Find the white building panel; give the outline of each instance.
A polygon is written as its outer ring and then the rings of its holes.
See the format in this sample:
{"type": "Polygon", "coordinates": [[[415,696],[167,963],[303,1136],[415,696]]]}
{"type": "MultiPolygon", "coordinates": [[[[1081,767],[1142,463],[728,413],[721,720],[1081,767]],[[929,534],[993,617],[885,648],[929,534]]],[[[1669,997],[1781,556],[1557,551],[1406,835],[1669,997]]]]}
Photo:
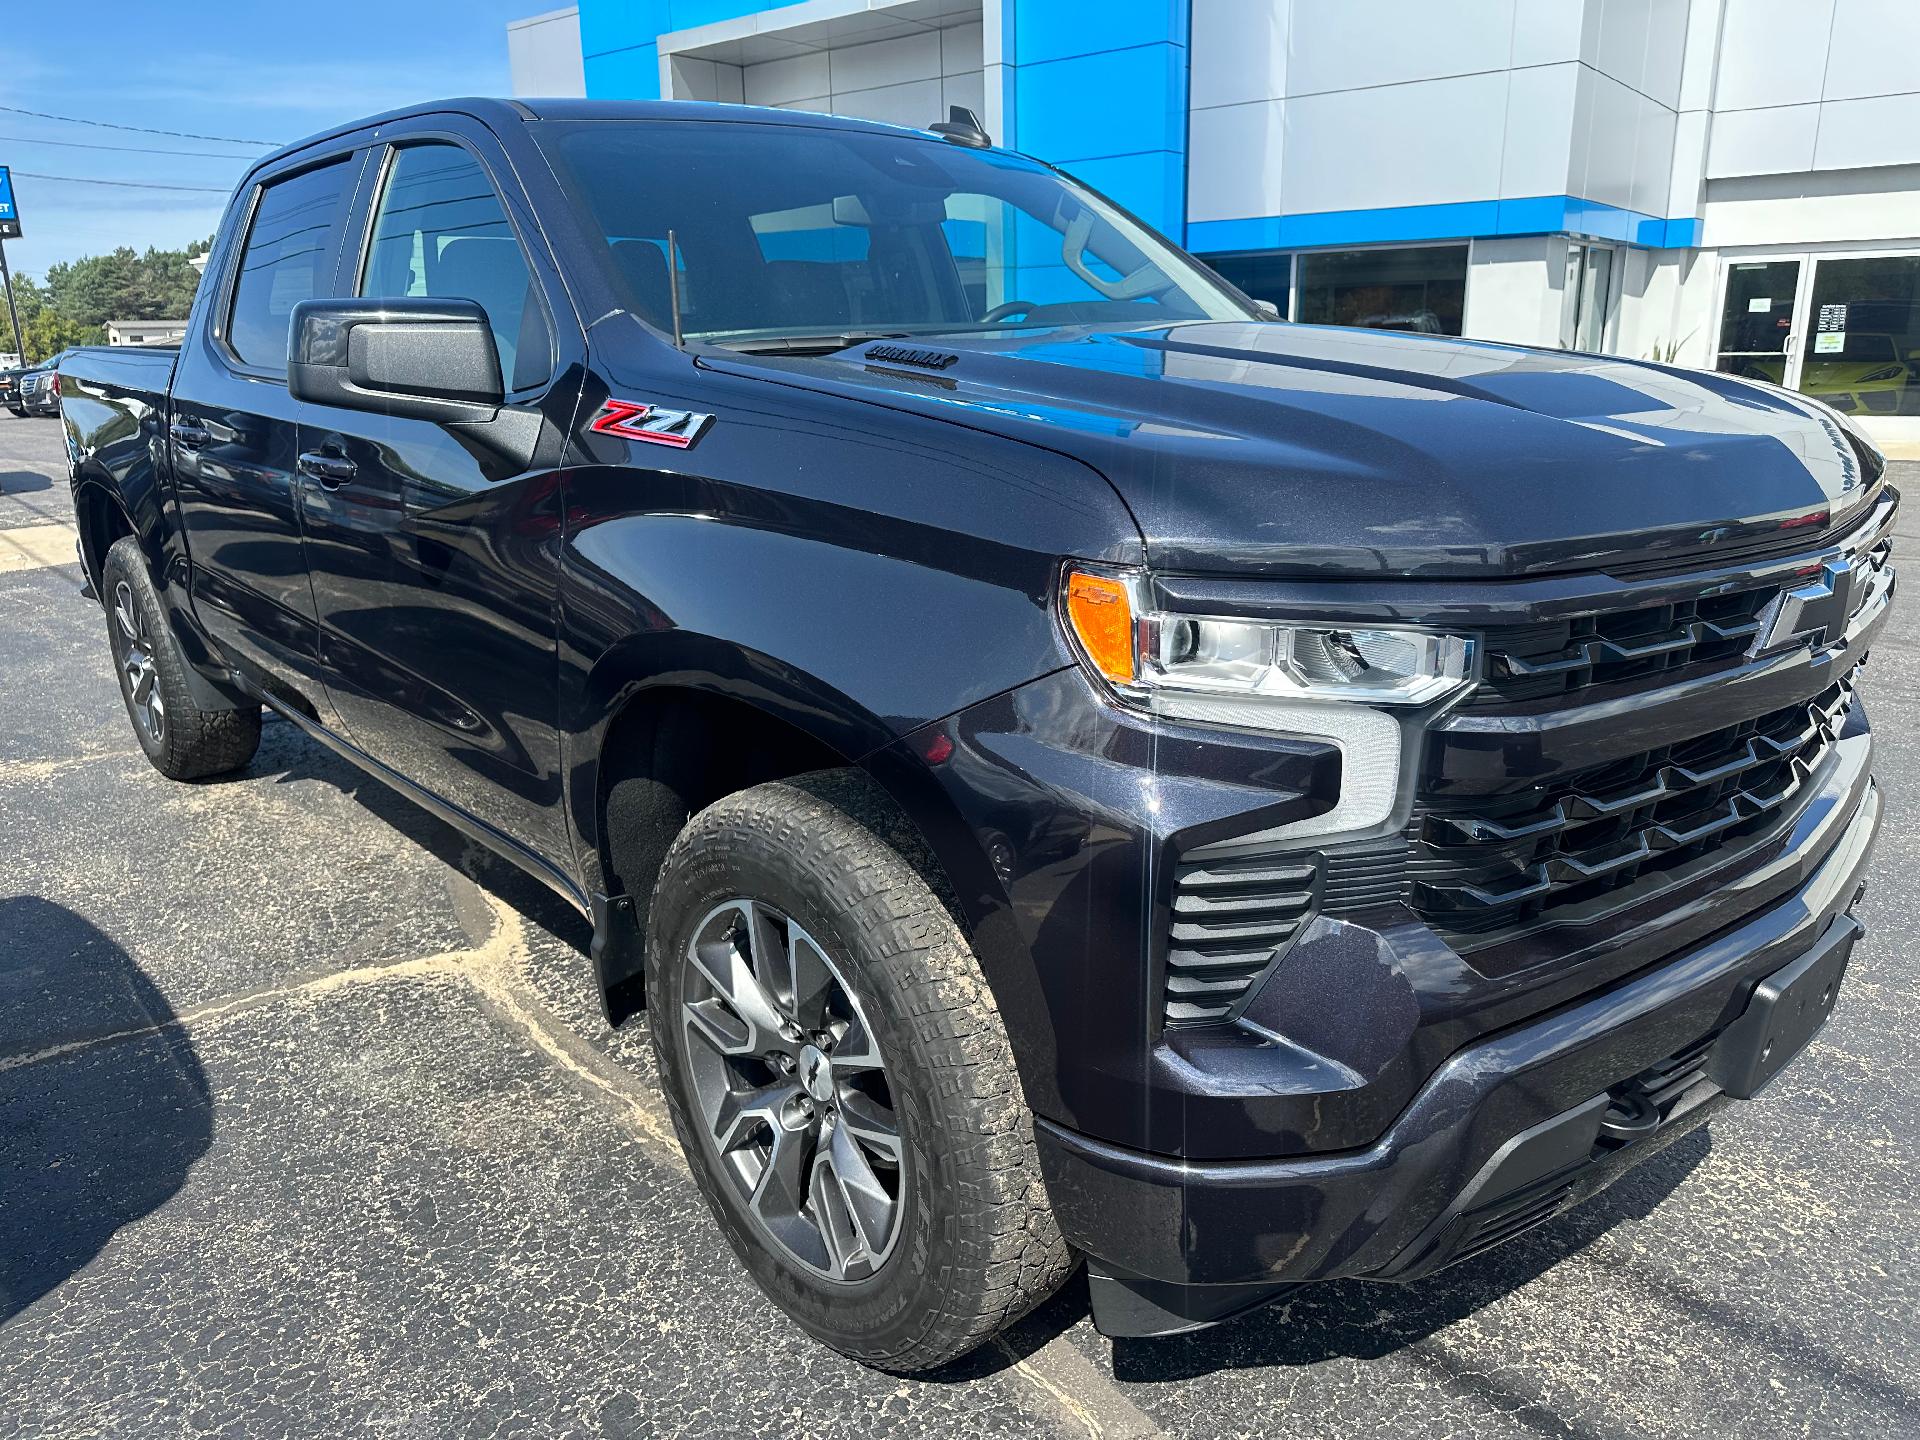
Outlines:
{"type": "Polygon", "coordinates": [[[1816,102],[1821,98],[1835,0],[1726,0],[1718,81],[1713,105],[1720,112],[1777,107],[1816,102]]]}
{"type": "Polygon", "coordinates": [[[829,51],[831,90],[835,95],[898,85],[908,82],[938,79],[942,73],[941,45],[937,31],[924,32],[876,43],[853,45],[829,51]]]}
{"type": "Polygon", "coordinates": [[[1920,4],[1912,0],[1836,0],[1824,78],[1823,96],[1830,101],[1894,95],[1920,88],[1920,4]]]}
{"type": "Polygon", "coordinates": [[[1191,116],[1189,138],[1189,219],[1199,221],[1281,214],[1286,100],[1272,100],[1196,111],[1191,116]]]}
{"type": "Polygon", "coordinates": [[[1713,118],[1706,173],[1709,179],[1739,176],[1811,170],[1821,106],[1812,103],[1790,106],[1716,113],[1713,118]]]}
{"type": "Polygon", "coordinates": [[[1505,71],[1510,63],[1515,5],[1533,0],[1451,0],[1443,5],[1427,0],[1300,0],[1292,8],[1287,67],[1288,95],[1305,95],[1436,78],[1505,71]],[[1365,36],[1365,44],[1353,43],[1356,36],[1365,36]]]}
{"type": "Polygon", "coordinates": [[[1290,0],[1200,0],[1192,9],[1190,41],[1190,105],[1196,109],[1263,101],[1286,95],[1290,0]]]}
{"type": "Polygon", "coordinates": [[[510,23],[507,27],[508,54],[513,95],[528,97],[584,97],[586,93],[584,67],[577,7],[550,12],[510,23]]]}
{"type": "Polygon", "coordinates": [[[1590,0],[1522,0],[1514,8],[1511,63],[1516,69],[1579,60],[1582,54],[1584,14],[1590,0]]]}
{"type": "MultiPolygon", "coordinates": [[[[1920,92],[1830,102],[1822,105],[1812,167],[1823,170],[1898,165],[1920,162],[1920,92]]],[[[1913,198],[1916,214],[1920,216],[1920,194],[1913,198]]],[[[1916,73],[1911,83],[1920,87],[1920,73],[1916,73]]],[[[1909,58],[1920,68],[1920,53],[1909,58]]]]}
{"type": "Polygon", "coordinates": [[[943,117],[941,79],[936,77],[887,86],[855,91],[836,91],[832,97],[832,111],[837,114],[921,129],[943,117]]]}
{"type": "Polygon", "coordinates": [[[784,106],[798,100],[830,96],[832,89],[826,52],[814,52],[785,59],[744,67],[745,103],[770,106],[784,106]]]}
{"type": "Polygon", "coordinates": [[[1575,110],[1582,69],[1576,62],[1517,69],[1510,74],[1499,193],[1500,199],[1561,194],[1568,192],[1575,110]]]}
{"type": "Polygon", "coordinates": [[[1284,170],[1289,213],[1418,205],[1493,198],[1498,194],[1508,78],[1504,71],[1456,78],[1290,98],[1286,105],[1284,170]]]}

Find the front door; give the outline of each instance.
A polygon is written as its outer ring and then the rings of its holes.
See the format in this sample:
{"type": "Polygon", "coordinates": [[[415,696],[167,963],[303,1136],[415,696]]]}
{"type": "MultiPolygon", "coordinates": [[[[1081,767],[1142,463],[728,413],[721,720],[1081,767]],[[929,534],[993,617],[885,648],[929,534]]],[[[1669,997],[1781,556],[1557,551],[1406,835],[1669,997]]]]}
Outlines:
{"type": "MultiPolygon", "coordinates": [[[[353,742],[375,758],[551,860],[567,854],[557,739],[556,593],[560,540],[560,494],[555,470],[504,473],[498,460],[466,448],[440,424],[309,405],[300,427],[302,516],[328,692],[353,742]]],[[[487,309],[512,404],[546,409],[556,430],[565,435],[573,406],[556,381],[554,313],[485,167],[472,149],[452,139],[392,148],[364,213],[371,227],[354,293],[369,296],[467,298],[487,309]]]]}

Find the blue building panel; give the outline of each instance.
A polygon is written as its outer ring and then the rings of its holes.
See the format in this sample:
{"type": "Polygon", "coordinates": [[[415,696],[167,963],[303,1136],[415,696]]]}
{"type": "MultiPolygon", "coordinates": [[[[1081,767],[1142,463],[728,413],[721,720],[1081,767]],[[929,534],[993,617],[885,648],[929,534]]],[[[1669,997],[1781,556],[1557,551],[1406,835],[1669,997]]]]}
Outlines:
{"type": "Polygon", "coordinates": [[[606,53],[585,53],[584,70],[587,94],[593,98],[660,99],[658,47],[649,43],[606,53]]]}
{"type": "Polygon", "coordinates": [[[1098,5],[1065,3],[1061,0],[1009,0],[1006,9],[1011,22],[1007,58],[1010,63],[1024,65],[1171,42],[1185,49],[1189,27],[1188,0],[1104,0],[1098,5]]]}

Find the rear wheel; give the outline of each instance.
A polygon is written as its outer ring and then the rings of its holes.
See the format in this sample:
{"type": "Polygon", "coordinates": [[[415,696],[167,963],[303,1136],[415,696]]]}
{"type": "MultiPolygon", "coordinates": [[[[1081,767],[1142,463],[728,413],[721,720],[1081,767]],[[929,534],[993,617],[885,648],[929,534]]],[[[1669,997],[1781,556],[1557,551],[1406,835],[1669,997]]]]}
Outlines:
{"type": "Polygon", "coordinates": [[[207,710],[196,705],[185,677],[186,663],[178,650],[137,540],[129,535],[112,544],[102,568],[102,586],[107,609],[110,642],[123,697],[135,734],[152,765],[168,778],[188,780],[231,771],[247,764],[257,750],[261,733],[260,706],[207,710]]]}
{"type": "Polygon", "coordinates": [[[728,1239],[766,1293],[811,1333],[842,1353],[885,1369],[911,1373],[954,1360],[1017,1318],[1060,1284],[1071,1264],[1039,1176],[1032,1131],[1004,1028],[965,937],[915,867],[866,820],[851,777],[830,774],[753,787],[697,814],[670,849],[652,904],[648,953],[651,1029],[670,1108],[692,1170],[728,1239]]]}

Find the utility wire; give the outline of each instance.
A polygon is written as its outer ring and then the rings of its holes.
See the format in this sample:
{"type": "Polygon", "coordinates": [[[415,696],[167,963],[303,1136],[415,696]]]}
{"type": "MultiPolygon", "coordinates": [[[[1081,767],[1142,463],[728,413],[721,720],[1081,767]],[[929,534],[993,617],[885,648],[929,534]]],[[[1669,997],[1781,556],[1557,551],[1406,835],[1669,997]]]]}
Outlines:
{"type": "Polygon", "coordinates": [[[283,142],[182,132],[53,114],[9,105],[0,105],[0,111],[37,118],[118,130],[221,143],[233,143],[275,148],[283,142]]]}
{"type": "Polygon", "coordinates": [[[0,141],[129,153],[168,155],[236,160],[257,158],[249,155],[225,153],[192,151],[173,148],[158,148],[109,145],[91,142],[78,142],[9,135],[0,135],[0,141]]]}
{"type": "Polygon", "coordinates": [[[48,181],[131,188],[218,194],[225,195],[231,193],[231,187],[188,186],[52,175],[14,170],[12,174],[17,177],[48,181]]]}

